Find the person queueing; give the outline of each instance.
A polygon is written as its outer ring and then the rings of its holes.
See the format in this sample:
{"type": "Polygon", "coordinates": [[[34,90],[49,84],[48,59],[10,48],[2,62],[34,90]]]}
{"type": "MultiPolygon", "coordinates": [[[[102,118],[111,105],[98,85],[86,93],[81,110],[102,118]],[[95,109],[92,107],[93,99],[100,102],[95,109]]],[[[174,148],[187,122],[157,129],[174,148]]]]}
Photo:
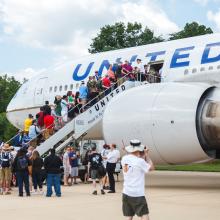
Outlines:
{"type": "Polygon", "coordinates": [[[47,179],[46,180],[47,184],[47,188],[46,197],[51,197],[53,192],[52,191],[52,186],[54,186],[54,189],[57,197],[61,197],[61,189],[60,185],[61,177],[61,169],[60,169],[63,164],[62,165],[62,161],[55,153],[55,149],[51,149],[50,151],[50,155],[45,158],[44,163],[44,167],[46,171],[47,175],[47,179]]]}
{"type": "Polygon", "coordinates": [[[131,140],[130,145],[125,147],[125,150],[129,153],[123,157],[121,162],[123,170],[124,180],[123,188],[122,203],[122,208],[123,214],[128,220],[132,220],[135,213],[142,220],[149,220],[149,215],[148,217],[149,212],[148,207],[145,196],[145,174],[154,169],[154,166],[149,156],[149,150],[144,147],[139,140],[131,140]]]}
{"type": "Polygon", "coordinates": [[[63,176],[64,180],[64,186],[69,186],[69,185],[68,181],[71,173],[71,169],[69,157],[70,150],[70,146],[66,148],[65,151],[64,155],[63,156],[63,162],[64,174],[64,178],[63,176]]]}
{"type": "Polygon", "coordinates": [[[75,148],[73,147],[72,147],[69,153],[69,157],[71,169],[71,175],[70,173],[71,179],[71,185],[73,185],[73,181],[74,179],[74,184],[77,184],[78,170],[78,156],[75,148]]]}
{"type": "Polygon", "coordinates": [[[94,190],[92,194],[95,195],[97,195],[96,184],[96,179],[99,179],[100,188],[101,192],[102,195],[106,194],[105,193],[103,189],[102,180],[101,182],[102,178],[100,175],[98,171],[99,166],[102,165],[102,158],[101,154],[97,153],[95,145],[94,147],[93,145],[91,154],[89,155],[88,172],[89,174],[89,170],[91,167],[91,178],[93,182],[93,184],[94,190]]]}
{"type": "Polygon", "coordinates": [[[103,157],[103,159],[107,159],[107,161],[106,170],[109,178],[110,190],[108,193],[115,193],[115,183],[114,174],[116,166],[116,164],[119,160],[120,158],[120,154],[119,150],[116,149],[116,145],[114,144],[113,143],[110,147],[110,150],[106,157],[103,157]]]}
{"type": "Polygon", "coordinates": [[[42,192],[43,185],[42,182],[42,174],[43,160],[40,156],[39,152],[36,150],[34,150],[31,158],[32,160],[32,178],[34,189],[34,193],[37,194],[37,188],[38,186],[41,194],[42,192]]]}
{"type": "Polygon", "coordinates": [[[19,196],[22,197],[23,197],[23,183],[25,187],[26,196],[30,196],[29,178],[29,175],[31,175],[31,162],[27,155],[27,150],[23,148],[21,148],[18,152],[14,160],[12,165],[14,173],[15,171],[19,190],[19,196]]]}
{"type": "Polygon", "coordinates": [[[10,148],[9,144],[4,144],[0,153],[0,195],[3,195],[3,189],[5,185],[5,195],[11,194],[9,190],[10,188],[10,182],[12,173],[11,172],[11,165],[13,158],[13,157],[10,151],[11,150],[11,146],[10,148]]]}

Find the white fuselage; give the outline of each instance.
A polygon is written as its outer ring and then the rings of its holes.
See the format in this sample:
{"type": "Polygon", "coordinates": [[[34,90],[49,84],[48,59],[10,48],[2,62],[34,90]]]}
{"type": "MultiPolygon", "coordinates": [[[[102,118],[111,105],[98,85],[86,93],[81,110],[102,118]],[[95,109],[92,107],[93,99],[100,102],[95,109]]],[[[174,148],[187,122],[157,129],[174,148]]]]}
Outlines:
{"type": "Polygon", "coordinates": [[[119,62],[123,62],[126,60],[133,64],[138,58],[142,58],[142,64],[148,64],[160,62],[163,63],[162,74],[162,82],[168,82],[195,83],[202,82],[210,85],[214,85],[218,87],[220,80],[220,34],[213,34],[196,37],[158,43],[118,50],[95,54],[78,59],[73,62],[71,61],[47,70],[23,84],[11,101],[7,108],[7,116],[10,122],[18,128],[22,129],[24,120],[30,112],[35,115],[39,110],[39,107],[41,107],[47,99],[52,104],[56,95],[64,95],[70,90],[74,92],[78,90],[81,80],[87,81],[88,76],[94,76],[94,72],[98,70],[100,75],[105,74],[110,64],[119,62]]]}

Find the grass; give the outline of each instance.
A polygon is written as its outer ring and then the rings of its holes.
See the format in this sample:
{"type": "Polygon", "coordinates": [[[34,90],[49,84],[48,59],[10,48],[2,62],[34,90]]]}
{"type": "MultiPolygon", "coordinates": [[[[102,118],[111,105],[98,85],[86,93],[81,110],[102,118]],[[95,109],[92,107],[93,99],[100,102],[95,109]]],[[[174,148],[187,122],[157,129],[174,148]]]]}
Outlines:
{"type": "Polygon", "coordinates": [[[216,161],[207,163],[199,164],[181,165],[158,165],[156,166],[156,170],[167,171],[191,171],[208,172],[220,172],[220,160],[218,160],[216,161]]]}

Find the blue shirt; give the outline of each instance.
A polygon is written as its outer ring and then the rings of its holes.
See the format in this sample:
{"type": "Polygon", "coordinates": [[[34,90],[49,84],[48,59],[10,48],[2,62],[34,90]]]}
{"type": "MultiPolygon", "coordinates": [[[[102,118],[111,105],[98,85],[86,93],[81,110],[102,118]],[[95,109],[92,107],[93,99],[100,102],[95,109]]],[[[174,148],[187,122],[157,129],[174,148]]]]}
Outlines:
{"type": "Polygon", "coordinates": [[[71,152],[69,153],[70,163],[71,167],[78,167],[78,160],[77,156],[75,152],[71,152]],[[73,157],[76,159],[71,159],[73,157]]]}
{"type": "Polygon", "coordinates": [[[23,139],[22,135],[18,134],[13,138],[12,142],[13,146],[17,146],[21,147],[22,145],[22,139],[23,139]]]}
{"type": "Polygon", "coordinates": [[[79,94],[80,92],[79,98],[82,99],[86,99],[88,95],[88,90],[87,86],[83,85],[82,84],[79,88],[79,94]]]}
{"type": "Polygon", "coordinates": [[[28,133],[29,138],[33,139],[37,137],[38,133],[40,133],[40,131],[38,127],[34,125],[31,125],[29,129],[29,135],[28,133]]]}

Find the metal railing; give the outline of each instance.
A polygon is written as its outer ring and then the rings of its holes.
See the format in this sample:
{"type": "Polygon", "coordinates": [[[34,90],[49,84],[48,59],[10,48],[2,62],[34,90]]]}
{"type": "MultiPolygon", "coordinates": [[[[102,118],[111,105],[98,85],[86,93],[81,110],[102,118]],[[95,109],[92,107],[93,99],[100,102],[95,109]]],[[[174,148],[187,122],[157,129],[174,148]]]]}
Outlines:
{"type": "Polygon", "coordinates": [[[107,95],[112,91],[117,88],[119,83],[123,84],[126,80],[129,80],[129,75],[131,74],[130,72],[128,73],[116,81],[117,82],[112,83],[110,87],[108,88],[107,88],[97,95],[92,99],[88,101],[85,105],[80,108],[80,112],[82,112],[88,109],[94,105],[90,105],[96,103],[101,99],[107,95]]]}

